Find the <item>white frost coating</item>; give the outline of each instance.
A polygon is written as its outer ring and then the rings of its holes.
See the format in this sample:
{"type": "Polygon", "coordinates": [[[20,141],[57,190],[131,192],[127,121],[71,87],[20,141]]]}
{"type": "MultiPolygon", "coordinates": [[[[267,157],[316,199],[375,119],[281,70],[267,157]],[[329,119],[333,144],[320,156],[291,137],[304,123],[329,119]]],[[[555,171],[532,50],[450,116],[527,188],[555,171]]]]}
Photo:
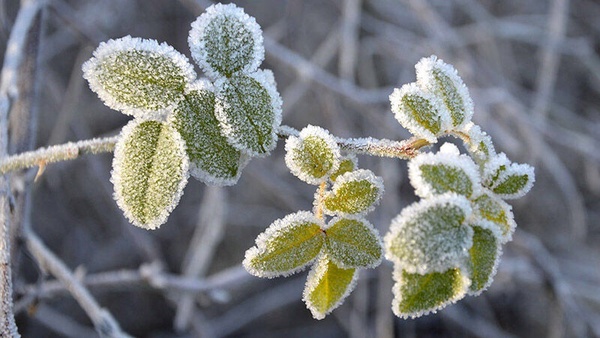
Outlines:
{"type": "Polygon", "coordinates": [[[403,85],[400,89],[395,88],[393,92],[389,97],[392,111],[400,124],[414,135],[424,139],[431,143],[437,143],[437,137],[443,133],[450,122],[450,114],[441,100],[435,96],[419,88],[415,82],[403,85]],[[433,107],[436,111],[441,123],[440,131],[435,134],[424,127],[411,116],[405,113],[406,109],[400,108],[403,106],[402,99],[406,95],[417,95],[427,100],[433,107]]]}
{"type": "MultiPolygon", "coordinates": [[[[486,189],[482,189],[482,194],[487,196],[501,208],[505,215],[506,224],[497,224],[491,220],[484,218],[480,213],[479,207],[476,203],[472,203],[473,209],[473,216],[471,220],[472,223],[482,224],[486,224],[491,227],[495,227],[501,234],[501,244],[504,244],[512,240],[512,236],[517,226],[512,210],[512,206],[501,199],[498,195],[493,192],[486,189]],[[504,225],[508,227],[507,233],[503,234],[503,229],[499,228],[504,225]]],[[[479,196],[473,198],[473,200],[477,199],[479,196]]]]}
{"type": "Polygon", "coordinates": [[[115,148],[110,181],[113,185],[115,190],[113,196],[117,204],[124,213],[127,219],[133,224],[144,229],[153,230],[165,223],[172,210],[177,206],[189,177],[189,162],[188,157],[185,151],[185,142],[177,132],[172,133],[178,146],[179,155],[183,158],[182,165],[183,176],[176,190],[177,192],[172,200],[172,204],[162,210],[160,214],[153,220],[144,224],[138,222],[124,201],[122,187],[119,183],[122,177],[122,165],[121,161],[125,156],[125,145],[128,139],[131,135],[136,127],[146,121],[142,120],[134,119],[122,128],[119,140],[116,144],[115,148]]]}
{"type": "Polygon", "coordinates": [[[492,222],[484,220],[480,220],[477,224],[470,224],[474,227],[476,226],[491,231],[497,239],[496,244],[496,259],[495,261],[487,282],[479,291],[474,292],[470,290],[468,292],[469,295],[476,296],[480,295],[483,291],[487,290],[492,283],[497,272],[497,269],[501,260],[502,253],[502,239],[503,237],[501,232],[497,225],[492,222]]]}
{"type": "Polygon", "coordinates": [[[431,197],[437,194],[433,187],[422,177],[421,165],[442,165],[461,169],[468,177],[471,182],[472,188],[472,193],[469,197],[474,195],[478,195],[481,187],[481,180],[478,167],[468,155],[460,154],[457,147],[451,143],[444,143],[437,154],[427,153],[421,153],[409,161],[408,166],[408,172],[411,185],[415,188],[415,192],[419,197],[426,198],[431,197]]]}
{"type": "Polygon", "coordinates": [[[461,273],[461,282],[462,290],[446,302],[436,307],[420,311],[409,313],[403,313],[399,312],[400,303],[402,302],[401,285],[403,281],[402,274],[402,267],[399,265],[394,265],[393,279],[396,281],[392,289],[394,297],[392,304],[392,309],[395,315],[403,319],[407,319],[411,318],[414,319],[432,313],[434,314],[441,310],[447,306],[453,304],[462,299],[466,295],[471,282],[466,273],[461,273]]]}
{"type": "Polygon", "coordinates": [[[469,138],[469,142],[465,145],[468,150],[478,162],[484,162],[491,158],[496,157],[496,152],[490,136],[477,125],[472,122],[469,122],[463,126],[461,131],[465,133],[469,138]],[[485,149],[482,148],[482,142],[485,149]]]}
{"type": "Polygon", "coordinates": [[[114,56],[120,52],[133,51],[143,51],[166,57],[172,61],[174,65],[180,69],[181,73],[188,82],[192,82],[197,76],[192,66],[187,58],[182,54],[169,45],[164,42],[160,44],[155,40],[151,39],[134,38],[129,35],[118,39],[111,39],[105,42],[101,42],[99,46],[93,53],[93,57],[82,65],[83,76],[89,83],[91,90],[95,92],[106,105],[111,108],[132,116],[147,119],[164,118],[176,103],[176,102],[162,110],[157,112],[148,111],[144,109],[136,108],[130,106],[119,102],[107,91],[103,87],[99,80],[96,68],[106,59],[114,56]]]}
{"type": "Polygon", "coordinates": [[[377,190],[377,194],[374,202],[362,212],[358,213],[347,213],[340,211],[329,210],[324,204],[323,209],[326,214],[349,218],[363,216],[373,211],[378,204],[384,192],[384,183],[382,178],[374,174],[371,170],[365,169],[360,169],[345,173],[338,177],[333,185],[332,190],[325,195],[325,199],[331,196],[332,197],[337,195],[339,190],[347,183],[355,181],[363,181],[365,180],[372,184],[377,190]]]}
{"type": "Polygon", "coordinates": [[[468,89],[459,75],[456,69],[451,65],[444,62],[434,55],[421,59],[415,66],[416,72],[417,84],[424,90],[433,94],[440,90],[433,73],[436,69],[449,78],[457,90],[457,92],[463,102],[464,112],[464,119],[458,126],[452,126],[452,120],[450,119],[450,124],[445,127],[449,129],[460,129],[466,124],[470,122],[474,112],[473,102],[470,96],[468,89]]]}
{"type": "MultiPolygon", "coordinates": [[[[360,216],[358,217],[335,217],[331,220],[329,222],[323,230],[325,231],[339,221],[343,219],[347,219],[356,220],[362,223],[372,234],[377,241],[380,248],[383,248],[383,242],[379,233],[379,231],[365,218],[360,216]]],[[[359,267],[361,268],[375,268],[380,265],[383,258],[382,254],[379,259],[371,264],[364,266],[359,267]]],[[[334,258],[330,259],[337,265],[343,268],[351,268],[343,266],[340,262],[336,262],[334,258]]]]}
{"type": "Polygon", "coordinates": [[[472,239],[473,229],[466,224],[472,213],[471,203],[463,196],[453,193],[447,193],[414,203],[403,209],[401,213],[392,220],[389,231],[384,238],[386,259],[402,266],[403,269],[410,273],[425,274],[431,272],[443,272],[450,268],[460,266],[472,245],[472,239]],[[451,229],[436,229],[434,224],[423,217],[431,208],[447,207],[445,206],[454,206],[460,208],[464,216],[464,220],[458,227],[451,229]],[[391,252],[395,242],[403,247],[402,257],[391,252]]]}
{"type": "Polygon", "coordinates": [[[514,193],[508,194],[495,192],[495,194],[504,199],[515,199],[520,198],[527,194],[533,186],[535,179],[534,168],[527,164],[511,163],[506,170],[502,171],[497,179],[491,188],[492,190],[507,180],[511,176],[518,176],[527,175],[527,182],[523,188],[514,193]]]}
{"type": "Polygon", "coordinates": [[[315,319],[320,320],[325,318],[331,312],[342,304],[347,297],[354,289],[357,283],[359,273],[359,269],[355,269],[355,271],[351,281],[348,285],[344,293],[334,305],[329,308],[326,312],[320,312],[314,307],[310,301],[309,296],[319,284],[327,271],[327,262],[330,260],[326,254],[321,254],[320,256],[311,269],[308,275],[302,298],[315,319]]]}
{"type": "Polygon", "coordinates": [[[268,69],[259,69],[257,71],[247,75],[253,78],[263,86],[266,90],[271,99],[271,103],[273,110],[274,117],[273,126],[273,132],[272,136],[277,139],[277,131],[282,121],[282,99],[278,90],[274,75],[272,71],[268,69]]]}
{"type": "Polygon", "coordinates": [[[263,278],[272,278],[281,276],[286,277],[295,273],[303,270],[309,265],[313,263],[319,256],[319,254],[315,256],[315,258],[303,265],[287,271],[261,271],[252,267],[251,260],[267,250],[268,240],[278,234],[287,227],[299,224],[313,223],[318,225],[322,228],[325,226],[322,220],[316,217],[312,212],[306,211],[300,211],[286,216],[273,222],[265,231],[258,235],[255,241],[256,245],[246,251],[244,259],[242,263],[246,270],[252,275],[263,278]]]}
{"type": "Polygon", "coordinates": [[[504,153],[500,153],[495,156],[491,157],[485,164],[483,168],[482,181],[483,185],[487,187],[492,187],[499,176],[498,171],[503,167],[505,171],[510,166],[511,162],[504,153]]]}
{"type": "Polygon", "coordinates": [[[339,167],[341,156],[339,147],[334,138],[326,129],[317,126],[309,125],[302,129],[297,137],[293,136],[288,137],[285,144],[285,161],[286,165],[290,170],[292,174],[308,184],[317,185],[328,180],[329,176],[336,171],[339,167]],[[327,173],[320,177],[314,177],[310,175],[302,169],[301,164],[297,163],[294,158],[294,150],[302,147],[303,140],[310,137],[314,137],[324,141],[333,155],[333,163],[327,173]]]}
{"type": "Polygon", "coordinates": [[[248,73],[256,71],[264,59],[264,49],[262,31],[254,18],[245,13],[243,9],[233,4],[229,4],[225,5],[218,3],[207,8],[205,12],[192,23],[192,28],[189,34],[188,41],[193,58],[207,76],[213,79],[222,76],[210,63],[208,60],[209,55],[206,46],[206,42],[205,38],[206,30],[210,22],[216,19],[219,20],[226,18],[239,22],[251,35],[253,41],[251,61],[240,70],[241,73],[248,73]]]}

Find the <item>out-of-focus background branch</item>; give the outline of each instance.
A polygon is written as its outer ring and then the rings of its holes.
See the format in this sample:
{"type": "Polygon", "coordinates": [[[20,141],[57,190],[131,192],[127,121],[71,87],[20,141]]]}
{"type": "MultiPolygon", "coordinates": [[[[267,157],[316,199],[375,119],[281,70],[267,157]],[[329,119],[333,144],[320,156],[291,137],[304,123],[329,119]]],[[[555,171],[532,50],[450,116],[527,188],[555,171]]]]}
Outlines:
{"type": "MultiPolygon", "coordinates": [[[[508,1],[476,0],[266,0],[236,2],[257,19],[265,33],[266,58],[263,68],[273,69],[284,103],[284,123],[299,129],[309,124],[323,126],[339,137],[374,137],[400,140],[410,136],[394,119],[387,99],[393,88],[415,80],[414,64],[422,57],[434,54],[456,67],[469,88],[475,104],[475,120],[513,161],[535,164],[537,181],[529,195],[512,203],[518,226],[513,242],[506,245],[495,283],[479,297],[469,297],[438,313],[414,320],[400,320],[391,314],[391,264],[383,263],[377,270],[363,271],[357,288],[339,309],[322,321],[313,320],[301,300],[305,272],[288,278],[264,280],[249,276],[240,265],[245,251],[272,221],[294,211],[311,209],[314,190],[290,175],[284,164],[282,141],[270,157],[251,161],[236,187],[209,188],[192,179],[169,221],[158,230],[147,232],[128,224],[112,199],[111,154],[88,155],[72,161],[50,164],[34,183],[35,170],[10,174],[13,235],[11,261],[17,326],[24,337],[93,337],[103,330],[93,312],[117,322],[108,324],[139,337],[346,337],[600,337],[600,49],[600,3],[594,0],[508,1]],[[84,310],[73,287],[91,297],[92,307],[84,310]],[[66,270],[48,269],[48,253],[55,255],[66,270]]],[[[25,100],[18,116],[35,128],[22,137],[18,121],[9,123],[9,152],[27,150],[26,140],[37,142],[34,148],[116,134],[130,118],[107,108],[86,86],[80,67],[102,40],[130,35],[167,42],[189,57],[187,38],[191,22],[212,2],[191,0],[45,0],[40,19],[37,72],[19,73],[36,95],[25,100]]],[[[415,199],[408,181],[404,161],[359,156],[360,163],[383,177],[387,188],[380,207],[369,217],[383,235],[393,217],[415,199]]],[[[22,3],[17,0],[0,1],[0,57],[7,58],[6,46],[22,3]]]]}

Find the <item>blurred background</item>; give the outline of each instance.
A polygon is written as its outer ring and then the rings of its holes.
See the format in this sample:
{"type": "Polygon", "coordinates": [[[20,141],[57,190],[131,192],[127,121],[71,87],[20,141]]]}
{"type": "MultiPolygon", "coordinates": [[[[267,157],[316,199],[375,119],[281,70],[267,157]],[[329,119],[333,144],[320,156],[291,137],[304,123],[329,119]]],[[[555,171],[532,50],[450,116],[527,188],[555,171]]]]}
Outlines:
{"type": "MultiPolygon", "coordinates": [[[[248,275],[240,265],[246,251],[271,222],[290,213],[312,208],[313,187],[298,181],[284,166],[283,140],[269,158],[251,160],[237,186],[213,189],[191,178],[179,205],[159,230],[145,231],[128,224],[112,198],[110,153],[50,165],[31,187],[31,206],[25,215],[41,238],[87,285],[101,306],[110,311],[125,331],[139,337],[600,337],[600,19],[600,3],[595,0],[504,0],[262,0],[235,2],[259,22],[266,36],[266,57],[262,67],[273,70],[284,104],[283,124],[299,129],[309,124],[327,127],[335,136],[403,139],[411,136],[395,121],[387,98],[394,88],[415,80],[414,65],[420,58],[434,54],[456,67],[468,87],[475,104],[474,121],[491,135],[498,151],[505,152],[513,162],[534,164],[537,182],[529,195],[511,202],[518,226],[512,242],[504,246],[503,258],[493,285],[479,297],[468,297],[438,313],[413,320],[398,319],[391,312],[392,265],[388,262],[361,274],[358,285],[344,304],[322,321],[313,320],[301,299],[306,271],[287,278],[261,279],[248,275]]],[[[82,77],[81,67],[101,41],[128,35],[165,41],[189,57],[187,38],[191,23],[212,2],[188,0],[49,0],[44,10],[35,106],[38,116],[37,147],[117,134],[130,118],[103,105],[82,77]]],[[[14,281],[18,329],[24,337],[96,337],[91,321],[59,282],[41,272],[20,242],[15,243],[14,281]]],[[[368,217],[383,235],[402,208],[416,200],[408,181],[405,161],[359,156],[359,164],[384,178],[386,189],[381,205],[368,217]]],[[[16,0],[0,1],[0,42],[3,52],[20,4],[16,0]]]]}

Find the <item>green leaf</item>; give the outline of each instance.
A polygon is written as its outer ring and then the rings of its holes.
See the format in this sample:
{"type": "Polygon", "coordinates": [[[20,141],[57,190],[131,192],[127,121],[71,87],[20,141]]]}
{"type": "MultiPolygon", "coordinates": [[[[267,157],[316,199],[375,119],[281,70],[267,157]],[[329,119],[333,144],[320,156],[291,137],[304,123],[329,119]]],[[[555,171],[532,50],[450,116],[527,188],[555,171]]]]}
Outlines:
{"type": "Polygon", "coordinates": [[[424,274],[430,272],[445,272],[448,268],[457,266],[465,259],[468,251],[472,244],[472,228],[466,224],[466,220],[471,216],[470,202],[461,195],[453,194],[446,194],[419,201],[405,208],[400,215],[393,219],[388,233],[385,237],[386,258],[401,265],[407,272],[424,274]]]}
{"type": "Polygon", "coordinates": [[[434,96],[420,89],[414,82],[403,86],[401,89],[395,89],[390,98],[391,108],[400,124],[414,135],[424,139],[431,143],[437,143],[437,135],[443,132],[447,122],[450,118],[448,111],[440,100],[434,96]]]}
{"type": "Polygon", "coordinates": [[[340,152],[338,145],[328,131],[322,128],[309,125],[302,129],[298,137],[291,136],[287,139],[285,148],[286,152],[285,160],[286,164],[292,173],[302,180],[310,184],[319,184],[326,181],[330,174],[339,167],[340,152]]]}
{"type": "Polygon", "coordinates": [[[83,65],[84,78],[88,80],[90,87],[104,102],[110,108],[121,111],[126,114],[145,119],[157,119],[165,115],[165,111],[172,107],[182,98],[186,84],[194,80],[196,76],[192,66],[185,57],[170,46],[161,44],[154,40],[146,40],[127,36],[122,38],[101,43],[94,53],[93,57],[83,65]]]}
{"type": "Polygon", "coordinates": [[[348,155],[343,157],[340,161],[340,163],[338,168],[334,173],[330,175],[330,179],[333,183],[340,176],[348,172],[351,172],[357,169],[357,160],[356,156],[352,155],[348,155]]]}
{"type": "Polygon", "coordinates": [[[187,182],[189,162],[185,150],[184,142],[178,132],[168,124],[157,121],[143,121],[133,120],[122,129],[121,136],[115,148],[115,153],[113,163],[112,180],[115,190],[115,198],[118,205],[124,212],[125,216],[135,225],[147,229],[155,229],[165,222],[170,213],[178,203],[187,182]]]}
{"type": "Polygon", "coordinates": [[[169,122],[179,131],[186,143],[186,149],[190,162],[190,171],[192,176],[207,184],[214,185],[232,185],[236,183],[240,176],[242,170],[248,161],[248,156],[231,146],[222,134],[220,125],[215,116],[215,95],[210,84],[205,81],[199,81],[189,87],[184,100],[180,101],[174,112],[169,118],[169,122]]]}
{"type": "Polygon", "coordinates": [[[373,268],[380,264],[382,256],[382,244],[379,236],[377,232],[367,220],[363,219],[334,218],[330,223],[326,231],[326,248],[330,258],[333,261],[339,266],[345,268],[373,268]]]}
{"type": "Polygon", "coordinates": [[[534,171],[533,167],[526,164],[511,163],[504,171],[500,172],[492,187],[492,191],[504,199],[513,199],[522,197],[531,189],[535,180],[534,171]]]}
{"type": "Polygon", "coordinates": [[[496,156],[496,152],[490,136],[486,133],[477,125],[472,122],[468,122],[463,128],[462,132],[467,136],[463,139],[465,143],[465,146],[475,161],[481,164],[483,164],[496,156]]]}
{"type": "Polygon", "coordinates": [[[322,319],[333,310],[343,303],[344,299],[350,294],[354,286],[357,275],[357,269],[344,269],[339,267],[327,258],[327,255],[322,255],[315,264],[309,273],[303,295],[303,299],[315,319],[322,319]]]}
{"type": "Polygon", "coordinates": [[[256,246],[247,250],[243,264],[248,272],[259,277],[287,276],[302,269],[317,257],[324,243],[324,234],[321,228],[321,221],[309,212],[297,212],[276,221],[268,227],[266,231],[259,235],[256,240],[256,246]]]}
{"type": "Polygon", "coordinates": [[[473,200],[473,205],[475,210],[475,214],[481,219],[489,221],[496,224],[502,235],[502,243],[505,243],[511,240],[516,225],[513,214],[511,210],[511,206],[499,198],[487,193],[485,193],[473,200]]]}
{"type": "Polygon", "coordinates": [[[453,303],[464,297],[469,284],[469,280],[462,272],[459,268],[452,268],[442,272],[433,272],[422,275],[408,272],[397,267],[393,278],[398,282],[394,285],[393,290],[395,297],[392,306],[393,311],[398,317],[405,318],[415,318],[433,312],[440,310],[449,304],[453,303]]]}
{"type": "Polygon", "coordinates": [[[445,63],[434,56],[422,59],[416,64],[417,82],[419,87],[441,99],[449,112],[451,119],[451,123],[454,128],[458,128],[469,122],[473,114],[473,104],[467,88],[453,66],[445,63]]]}
{"type": "Polygon", "coordinates": [[[494,277],[501,253],[500,236],[490,227],[473,226],[474,233],[473,236],[473,244],[469,251],[469,264],[472,282],[469,289],[469,294],[477,295],[483,291],[491,284],[494,277]]]}
{"type": "Polygon", "coordinates": [[[344,216],[347,215],[362,215],[372,211],[383,193],[383,182],[381,178],[376,176],[369,170],[360,169],[352,172],[346,173],[336,179],[331,192],[327,193],[324,198],[324,209],[327,214],[344,216]]]}
{"type": "Polygon", "coordinates": [[[229,79],[222,78],[214,84],[219,89],[216,104],[216,115],[221,124],[224,135],[235,148],[251,156],[266,156],[275,148],[277,139],[276,131],[281,122],[281,98],[269,79],[269,73],[262,71],[248,75],[235,76],[229,79]]]}
{"type": "Polygon", "coordinates": [[[242,8],[237,7],[233,4],[216,4],[207,8],[205,12],[193,23],[188,40],[193,58],[208,76],[215,78],[222,76],[230,77],[235,74],[244,73],[250,73],[256,71],[264,58],[264,51],[262,30],[253,17],[246,14],[242,8]]]}
{"type": "Polygon", "coordinates": [[[445,143],[437,154],[426,153],[422,153],[418,155],[409,162],[409,177],[412,185],[415,187],[417,195],[425,198],[449,192],[453,192],[464,196],[468,198],[472,196],[474,192],[479,192],[480,182],[479,171],[477,166],[469,156],[459,154],[458,148],[450,143],[445,143]]]}

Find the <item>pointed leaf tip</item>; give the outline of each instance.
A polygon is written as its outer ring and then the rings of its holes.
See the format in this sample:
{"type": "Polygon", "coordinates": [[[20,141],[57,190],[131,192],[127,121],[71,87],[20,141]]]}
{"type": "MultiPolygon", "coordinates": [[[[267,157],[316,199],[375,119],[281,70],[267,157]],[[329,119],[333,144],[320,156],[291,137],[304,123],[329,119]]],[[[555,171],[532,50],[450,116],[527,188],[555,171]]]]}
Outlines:
{"type": "Polygon", "coordinates": [[[170,213],[178,203],[187,182],[189,162],[185,150],[184,141],[176,130],[167,124],[159,121],[143,121],[133,120],[122,129],[121,136],[115,147],[115,151],[111,181],[113,182],[115,191],[114,196],[119,207],[123,210],[125,215],[134,225],[148,229],[155,229],[165,222],[170,213]]]}

